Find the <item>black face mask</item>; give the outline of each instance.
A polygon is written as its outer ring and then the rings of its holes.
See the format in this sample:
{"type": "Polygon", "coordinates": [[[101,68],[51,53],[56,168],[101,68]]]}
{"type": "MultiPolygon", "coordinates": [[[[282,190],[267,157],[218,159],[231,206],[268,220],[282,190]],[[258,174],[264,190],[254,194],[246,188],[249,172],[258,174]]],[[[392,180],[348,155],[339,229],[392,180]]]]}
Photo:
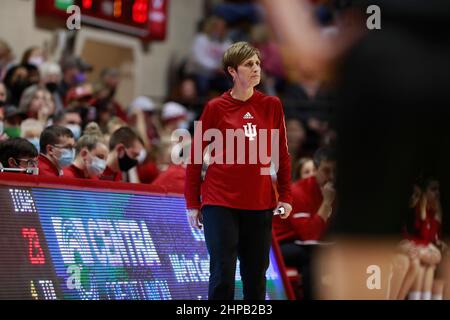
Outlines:
{"type": "Polygon", "coordinates": [[[0,107],[4,107],[6,105],[6,101],[4,100],[0,100],[0,107]]]}
{"type": "Polygon", "coordinates": [[[20,79],[21,80],[17,80],[13,85],[12,83],[11,90],[12,96],[17,99],[21,99],[20,98],[24,90],[29,86],[30,86],[30,82],[28,80],[24,80],[20,79]]]}
{"type": "Polygon", "coordinates": [[[130,158],[126,152],[125,152],[123,157],[122,157],[118,159],[119,163],[119,167],[121,171],[127,171],[134,167],[138,164],[138,161],[135,159],[130,158]]]}
{"type": "Polygon", "coordinates": [[[58,88],[58,84],[56,83],[50,82],[46,84],[46,87],[49,92],[52,93],[56,92],[57,88],[58,88]]]}

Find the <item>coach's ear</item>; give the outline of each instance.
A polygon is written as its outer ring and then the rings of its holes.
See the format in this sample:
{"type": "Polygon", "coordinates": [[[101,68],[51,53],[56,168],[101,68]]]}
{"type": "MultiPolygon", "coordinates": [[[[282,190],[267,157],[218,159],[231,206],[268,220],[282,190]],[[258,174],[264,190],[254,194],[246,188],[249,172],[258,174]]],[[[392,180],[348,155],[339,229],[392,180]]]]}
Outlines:
{"type": "Polygon", "coordinates": [[[233,82],[234,82],[237,75],[237,73],[236,69],[235,69],[232,67],[228,66],[227,69],[228,73],[229,73],[233,80],[233,82]]]}

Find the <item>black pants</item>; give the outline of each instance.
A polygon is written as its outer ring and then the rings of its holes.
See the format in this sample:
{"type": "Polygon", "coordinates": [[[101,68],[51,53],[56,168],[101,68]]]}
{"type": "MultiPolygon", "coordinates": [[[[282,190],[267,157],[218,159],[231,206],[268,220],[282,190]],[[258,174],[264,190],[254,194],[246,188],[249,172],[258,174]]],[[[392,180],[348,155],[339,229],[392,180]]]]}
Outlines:
{"type": "Polygon", "coordinates": [[[206,243],[210,258],[209,300],[234,300],[236,263],[238,257],[240,262],[240,270],[243,286],[243,295],[245,300],[265,300],[266,280],[265,274],[269,264],[269,256],[271,243],[272,209],[259,211],[234,209],[220,206],[211,206],[207,205],[202,208],[203,222],[206,243]]]}
{"type": "Polygon", "coordinates": [[[313,300],[315,295],[314,293],[313,274],[312,266],[311,265],[313,253],[315,250],[315,246],[309,245],[298,245],[292,242],[288,243],[282,243],[280,247],[286,266],[293,267],[297,268],[298,272],[302,275],[303,298],[305,300],[313,300]]]}

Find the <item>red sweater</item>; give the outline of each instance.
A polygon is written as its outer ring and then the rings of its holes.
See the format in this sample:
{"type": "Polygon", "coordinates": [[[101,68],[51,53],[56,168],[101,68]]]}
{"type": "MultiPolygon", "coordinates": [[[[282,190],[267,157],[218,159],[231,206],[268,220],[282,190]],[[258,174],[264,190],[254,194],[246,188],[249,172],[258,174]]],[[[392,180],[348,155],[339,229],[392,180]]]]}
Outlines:
{"type": "Polygon", "coordinates": [[[39,154],[38,161],[39,175],[46,176],[58,177],[62,175],[62,171],[60,172],[58,168],[44,155],[43,154],[39,154]]]}
{"type": "Polygon", "coordinates": [[[117,181],[121,182],[122,180],[122,175],[121,171],[115,172],[108,166],[107,166],[102,174],[99,179],[102,180],[113,181],[117,181]]]}
{"type": "Polygon", "coordinates": [[[304,241],[309,240],[320,240],[326,229],[326,222],[317,213],[323,201],[322,193],[315,177],[311,177],[306,179],[300,180],[292,184],[293,205],[293,209],[287,220],[283,220],[278,216],[274,216],[273,220],[275,233],[278,241],[288,240],[292,241],[296,240],[300,240],[304,241]]]}
{"type": "Polygon", "coordinates": [[[185,184],[186,170],[183,166],[179,165],[170,165],[166,171],[160,173],[156,179],[152,182],[152,186],[153,185],[170,189],[173,192],[179,193],[183,193],[185,184]]]}
{"type": "Polygon", "coordinates": [[[196,127],[191,148],[191,163],[187,165],[185,191],[186,205],[188,209],[194,208],[198,209],[205,205],[215,205],[248,210],[262,210],[274,208],[277,202],[270,175],[261,175],[261,168],[270,168],[270,163],[264,163],[258,154],[271,155],[270,141],[271,135],[270,129],[279,129],[279,169],[277,173],[277,188],[279,195],[278,201],[292,203],[290,188],[290,158],[288,153],[283,109],[280,101],[277,97],[267,96],[256,90],[253,95],[245,102],[232,98],[229,91],[207,103],[200,119],[202,128],[196,127]],[[210,141],[203,141],[202,138],[206,130],[213,128],[218,129],[223,136],[223,147],[214,141],[215,147],[211,155],[223,159],[223,163],[211,163],[208,167],[204,181],[201,181],[202,164],[194,163],[195,158],[194,151],[199,150],[203,151],[210,141]],[[256,125],[257,137],[244,136],[245,146],[237,153],[238,147],[235,139],[234,149],[226,143],[226,129],[239,130],[244,135],[244,126],[248,127],[250,123],[250,128],[256,125]],[[268,151],[255,149],[262,141],[266,142],[268,151]],[[266,129],[266,139],[260,129],[266,129]],[[232,160],[234,164],[227,164],[227,159],[232,160]],[[238,157],[241,162],[244,164],[237,164],[238,157]],[[257,161],[250,162],[252,157],[257,161]],[[241,152],[245,151],[245,158],[241,152]],[[234,154],[234,159],[230,156],[234,154]],[[202,141],[201,147],[199,141],[202,141]]]}
{"type": "Polygon", "coordinates": [[[68,167],[63,169],[64,175],[64,177],[68,178],[87,179],[98,180],[99,178],[95,176],[91,177],[86,177],[84,173],[85,172],[73,164],[68,167]]]}

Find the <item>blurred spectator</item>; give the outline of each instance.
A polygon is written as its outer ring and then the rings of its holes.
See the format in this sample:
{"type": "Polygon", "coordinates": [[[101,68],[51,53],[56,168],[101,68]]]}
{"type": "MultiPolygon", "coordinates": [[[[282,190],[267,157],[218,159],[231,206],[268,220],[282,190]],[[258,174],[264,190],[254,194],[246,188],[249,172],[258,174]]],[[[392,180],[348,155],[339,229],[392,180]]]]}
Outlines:
{"type": "Polygon", "coordinates": [[[138,135],[129,127],[121,127],[112,134],[109,141],[109,146],[110,152],[107,161],[107,166],[101,178],[103,180],[122,181],[123,179],[122,172],[127,172],[138,164],[138,158],[142,151],[143,145],[138,135]]]}
{"type": "Polygon", "coordinates": [[[129,122],[132,127],[137,127],[140,134],[144,141],[148,140],[148,143],[145,143],[148,150],[150,144],[158,144],[159,138],[159,132],[161,128],[156,111],[156,105],[153,100],[145,96],[140,96],[135,99],[131,102],[129,109],[129,122]]]}
{"type": "Polygon", "coordinates": [[[4,132],[4,126],[5,128],[4,119],[5,109],[2,107],[0,107],[0,142],[5,140],[9,138],[8,137],[4,132]]]}
{"type": "Polygon", "coordinates": [[[62,80],[62,72],[60,67],[58,64],[51,62],[46,62],[39,67],[40,77],[40,86],[46,88],[51,94],[55,103],[55,111],[60,111],[64,108],[63,100],[58,91],[58,87],[62,80]]]}
{"type": "Polygon", "coordinates": [[[78,85],[70,89],[66,97],[66,106],[79,112],[82,120],[82,127],[84,127],[87,123],[92,122],[97,120],[97,110],[91,103],[93,95],[93,89],[92,85],[88,83],[83,83],[85,84],[78,85]]]}
{"type": "Polygon", "coordinates": [[[74,151],[75,141],[72,132],[68,128],[53,125],[53,126],[48,127],[41,133],[40,142],[39,169],[39,175],[52,176],[59,176],[63,175],[62,169],[70,165],[74,159],[74,151]]]}
{"type": "Polygon", "coordinates": [[[178,129],[188,129],[189,125],[187,121],[188,113],[185,107],[179,103],[173,102],[168,102],[163,105],[161,116],[163,127],[163,135],[171,136],[173,130],[178,129]]]}
{"type": "MultiPolygon", "coordinates": [[[[204,103],[204,99],[198,96],[197,88],[194,77],[189,76],[185,76],[180,79],[178,84],[173,88],[169,98],[170,101],[176,102],[186,107],[189,111],[193,113],[193,119],[199,119],[203,109],[204,103]]],[[[193,133],[193,122],[189,130],[193,133]]]]}
{"type": "Polygon", "coordinates": [[[315,176],[305,179],[300,179],[292,185],[293,205],[293,213],[288,217],[287,221],[282,221],[279,216],[274,216],[274,228],[277,240],[280,244],[281,251],[287,266],[297,267],[299,272],[302,276],[304,287],[304,299],[310,300],[314,297],[312,282],[311,258],[314,250],[313,246],[309,245],[311,241],[317,241],[321,239],[325,232],[334,204],[335,191],[333,186],[335,179],[335,159],[334,150],[327,148],[322,148],[317,151],[314,157],[314,162],[317,169],[315,176]],[[307,245],[299,245],[297,241],[301,241],[307,245]]]}
{"type": "Polygon", "coordinates": [[[62,80],[58,89],[59,94],[62,98],[66,97],[68,91],[73,87],[86,81],[86,72],[91,72],[93,69],[93,67],[80,58],[74,56],[70,56],[63,59],[61,64],[62,70],[62,80]]]}
{"type": "Polygon", "coordinates": [[[252,42],[260,51],[261,55],[261,65],[265,75],[264,82],[268,92],[275,95],[279,92],[283,90],[285,75],[282,57],[279,45],[274,40],[271,32],[266,25],[262,24],[253,27],[251,32],[252,42]]]}
{"type": "Polygon", "coordinates": [[[302,157],[304,158],[300,158],[297,162],[297,165],[293,168],[296,168],[294,174],[294,181],[299,180],[305,179],[311,177],[315,175],[315,169],[316,171],[314,164],[313,159],[309,157],[302,157]]]}
{"type": "Polygon", "coordinates": [[[88,123],[82,137],[77,141],[75,149],[76,151],[76,156],[74,162],[68,167],[64,169],[64,177],[84,179],[98,179],[104,171],[106,167],[106,160],[108,156],[108,149],[103,136],[99,127],[96,123],[88,123]]]}
{"type": "Polygon", "coordinates": [[[187,63],[185,73],[195,76],[198,92],[201,97],[205,97],[211,89],[219,91],[225,91],[231,87],[227,78],[221,67],[221,61],[223,54],[232,43],[226,39],[226,24],[224,20],[218,17],[213,16],[208,18],[204,24],[203,29],[195,37],[187,63]]]}
{"type": "Polygon", "coordinates": [[[7,89],[4,83],[2,82],[0,82],[0,108],[1,108],[5,107],[8,99],[8,94],[7,89]]]}
{"type": "Polygon", "coordinates": [[[31,168],[33,169],[38,167],[38,151],[30,142],[25,139],[19,137],[17,138],[12,138],[8,140],[0,142],[0,162],[3,168],[17,168],[26,169],[31,168]]]}
{"type": "Polygon", "coordinates": [[[181,194],[184,192],[184,188],[186,175],[186,165],[180,165],[170,164],[166,170],[159,174],[156,178],[152,183],[152,185],[165,188],[172,192],[181,194]]]}
{"type": "Polygon", "coordinates": [[[101,71],[99,80],[94,87],[94,98],[90,103],[96,108],[97,114],[96,122],[99,124],[103,131],[106,131],[106,126],[111,117],[117,116],[126,122],[128,122],[128,118],[123,106],[119,104],[115,97],[120,80],[120,74],[118,70],[114,68],[106,68],[101,71]]]}
{"type": "Polygon", "coordinates": [[[17,108],[15,106],[9,105],[4,110],[4,132],[7,136],[11,138],[20,137],[21,133],[20,130],[20,126],[23,120],[26,119],[26,115],[17,108]]]}
{"type": "Polygon", "coordinates": [[[7,43],[1,39],[0,40],[0,81],[3,81],[4,77],[14,58],[13,54],[11,49],[7,43]]]}
{"type": "Polygon", "coordinates": [[[45,126],[50,116],[53,115],[55,107],[50,94],[47,89],[38,87],[37,85],[32,85],[25,90],[22,95],[19,105],[19,111],[27,115],[27,117],[37,119],[45,126]]]}
{"type": "Polygon", "coordinates": [[[38,151],[40,150],[40,144],[39,146],[40,136],[41,134],[44,129],[44,128],[43,124],[39,121],[30,117],[22,122],[20,127],[21,131],[21,137],[26,139],[35,146],[38,151]]]}
{"type": "Polygon", "coordinates": [[[6,73],[4,79],[4,83],[8,89],[11,95],[9,98],[8,102],[13,105],[17,107],[23,92],[27,87],[31,85],[31,84],[28,78],[29,75],[26,67],[22,65],[15,65],[10,68],[6,73]]]}
{"type": "Polygon", "coordinates": [[[81,134],[82,119],[81,118],[80,112],[76,110],[71,108],[67,108],[67,109],[57,113],[53,119],[53,123],[56,125],[65,127],[71,130],[74,136],[74,139],[77,140],[80,138],[81,134]]]}
{"type": "Polygon", "coordinates": [[[28,64],[33,65],[38,68],[43,64],[46,60],[44,52],[42,48],[37,46],[33,46],[33,47],[28,48],[24,53],[22,57],[21,62],[22,65],[26,65],[28,64]]]}

